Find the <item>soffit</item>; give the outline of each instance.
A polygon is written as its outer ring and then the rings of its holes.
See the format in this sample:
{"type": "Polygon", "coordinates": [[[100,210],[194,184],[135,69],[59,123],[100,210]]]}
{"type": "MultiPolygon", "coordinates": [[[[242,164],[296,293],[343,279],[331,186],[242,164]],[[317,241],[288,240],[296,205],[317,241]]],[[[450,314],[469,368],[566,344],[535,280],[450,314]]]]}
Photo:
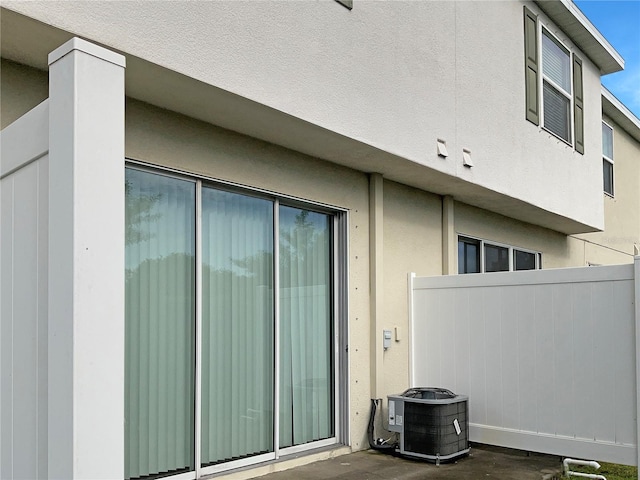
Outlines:
{"type": "Polygon", "coordinates": [[[624,70],[624,61],[622,57],[571,0],[535,0],[538,7],[560,28],[570,37],[574,44],[582,50],[601,71],[602,75],[624,70]]]}

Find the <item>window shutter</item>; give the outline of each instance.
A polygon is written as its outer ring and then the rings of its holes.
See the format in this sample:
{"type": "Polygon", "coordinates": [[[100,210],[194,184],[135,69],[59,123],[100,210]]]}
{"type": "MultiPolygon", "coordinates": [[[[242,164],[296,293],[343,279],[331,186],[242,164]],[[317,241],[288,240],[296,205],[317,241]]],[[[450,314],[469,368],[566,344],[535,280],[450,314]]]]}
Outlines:
{"type": "Polygon", "coordinates": [[[526,119],[539,126],[539,106],[538,75],[539,69],[538,65],[537,18],[528,8],[524,7],[524,36],[525,58],[525,81],[526,103],[526,119]]]}
{"type": "Polygon", "coordinates": [[[582,64],[582,60],[574,54],[573,57],[573,81],[574,103],[575,142],[575,149],[579,154],[584,154],[584,130],[583,107],[583,87],[582,64]]]}

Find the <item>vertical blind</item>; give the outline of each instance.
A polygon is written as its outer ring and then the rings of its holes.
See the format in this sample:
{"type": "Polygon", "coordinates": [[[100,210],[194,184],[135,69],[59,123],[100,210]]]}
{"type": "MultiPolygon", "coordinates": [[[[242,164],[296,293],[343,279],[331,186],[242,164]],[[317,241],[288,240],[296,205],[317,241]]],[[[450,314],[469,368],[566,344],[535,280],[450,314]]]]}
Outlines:
{"type": "Polygon", "coordinates": [[[331,339],[332,333],[331,310],[330,227],[329,216],[289,207],[280,207],[279,225],[280,279],[279,291],[280,299],[280,448],[306,443],[333,436],[333,407],[331,339]]]}
{"type": "Polygon", "coordinates": [[[195,249],[195,183],[127,168],[126,179],[125,334],[125,476],[131,478],[194,469],[194,393],[195,249]]]}
{"type": "Polygon", "coordinates": [[[126,237],[125,470],[126,479],[156,477],[195,469],[195,409],[196,321],[200,322],[200,454],[202,467],[274,451],[276,437],[281,449],[335,436],[333,352],[332,215],[279,205],[275,201],[223,190],[183,179],[131,168],[126,168],[126,237]],[[279,351],[276,347],[275,295],[279,295],[279,351]],[[196,288],[196,261],[201,267],[201,284],[196,288]],[[275,359],[280,359],[280,382],[276,384],[275,359]],[[200,258],[196,258],[196,231],[200,231],[200,258]],[[275,247],[279,251],[278,284],[275,273],[275,247]],[[201,317],[196,319],[196,301],[201,302],[201,317]],[[276,388],[279,393],[280,405],[275,404],[276,388]],[[274,409],[279,408],[279,427],[274,409]],[[202,192],[197,206],[196,190],[202,192]],[[199,206],[200,219],[195,218],[199,206]]]}
{"type": "Polygon", "coordinates": [[[254,454],[273,451],[274,316],[273,309],[273,204],[269,201],[203,187],[202,192],[202,435],[202,464],[206,465],[245,457],[254,454]]]}

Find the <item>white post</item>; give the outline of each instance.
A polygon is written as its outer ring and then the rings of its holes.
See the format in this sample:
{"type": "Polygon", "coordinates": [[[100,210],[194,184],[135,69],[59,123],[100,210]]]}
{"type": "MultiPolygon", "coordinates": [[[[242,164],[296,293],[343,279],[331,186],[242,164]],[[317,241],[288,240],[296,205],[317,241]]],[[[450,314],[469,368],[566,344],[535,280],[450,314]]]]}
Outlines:
{"type": "Polygon", "coordinates": [[[634,259],[634,280],[635,302],[635,340],[636,362],[636,450],[637,454],[636,459],[636,464],[638,467],[638,480],[640,480],[640,394],[640,256],[636,256],[634,259]]]}
{"type": "Polygon", "coordinates": [[[416,277],[416,273],[412,272],[408,274],[408,299],[409,325],[408,329],[409,359],[408,358],[409,366],[409,387],[413,387],[417,386],[414,377],[414,361],[413,361],[415,349],[414,348],[414,323],[415,319],[414,304],[414,281],[416,277]]]}
{"type": "Polygon", "coordinates": [[[120,55],[75,37],[49,55],[50,98],[49,261],[49,338],[48,478],[83,479],[115,479],[124,477],[124,74],[125,58],[120,55]]]}
{"type": "Polygon", "coordinates": [[[383,175],[376,173],[371,173],[369,177],[369,244],[370,266],[370,312],[371,317],[370,326],[370,356],[371,368],[370,372],[371,392],[371,398],[381,398],[383,389],[382,384],[383,354],[382,341],[384,294],[383,259],[383,249],[384,197],[383,193],[384,185],[383,175]]]}

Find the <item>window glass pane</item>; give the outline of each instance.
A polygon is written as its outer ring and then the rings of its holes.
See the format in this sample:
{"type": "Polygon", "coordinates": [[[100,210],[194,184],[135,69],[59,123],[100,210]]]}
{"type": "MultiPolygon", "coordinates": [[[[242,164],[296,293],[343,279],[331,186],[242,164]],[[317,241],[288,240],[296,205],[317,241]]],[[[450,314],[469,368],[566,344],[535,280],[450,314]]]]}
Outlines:
{"type": "Polygon", "coordinates": [[[195,303],[195,183],[132,169],[126,169],[125,180],[126,209],[125,266],[125,478],[135,478],[167,472],[189,471],[194,469],[194,382],[195,370],[194,341],[195,303]]]}
{"type": "Polygon", "coordinates": [[[526,252],[518,250],[514,250],[514,270],[531,270],[536,269],[536,254],[534,253],[526,252]]]}
{"type": "Polygon", "coordinates": [[[613,160],[613,131],[610,127],[603,123],[602,126],[603,155],[613,160]]]}
{"type": "Polygon", "coordinates": [[[567,93],[570,93],[571,84],[570,65],[570,59],[569,52],[552,38],[549,35],[547,31],[543,29],[542,44],[542,54],[543,74],[549,78],[567,93]]]}
{"type": "Polygon", "coordinates": [[[279,267],[280,331],[280,446],[284,447],[301,444],[334,436],[334,429],[332,357],[331,270],[331,216],[283,206],[279,209],[279,245],[280,263],[279,267]]]}
{"type": "Polygon", "coordinates": [[[473,273],[480,273],[480,254],[479,241],[470,239],[460,239],[458,243],[458,274],[473,273]]]}
{"type": "Polygon", "coordinates": [[[569,99],[560,93],[545,81],[543,85],[544,123],[544,127],[557,135],[561,138],[569,142],[570,140],[570,103],[569,99]]]}
{"type": "Polygon", "coordinates": [[[613,164],[603,158],[603,175],[604,191],[612,196],[614,194],[613,183],[613,164]]]}
{"type": "Polygon", "coordinates": [[[201,453],[203,466],[273,451],[274,341],[273,275],[273,205],[271,201],[204,187],[202,191],[202,382],[201,453]]]}
{"type": "Polygon", "coordinates": [[[487,244],[484,245],[485,258],[485,272],[490,272],[509,271],[509,252],[508,248],[487,244]]]}

